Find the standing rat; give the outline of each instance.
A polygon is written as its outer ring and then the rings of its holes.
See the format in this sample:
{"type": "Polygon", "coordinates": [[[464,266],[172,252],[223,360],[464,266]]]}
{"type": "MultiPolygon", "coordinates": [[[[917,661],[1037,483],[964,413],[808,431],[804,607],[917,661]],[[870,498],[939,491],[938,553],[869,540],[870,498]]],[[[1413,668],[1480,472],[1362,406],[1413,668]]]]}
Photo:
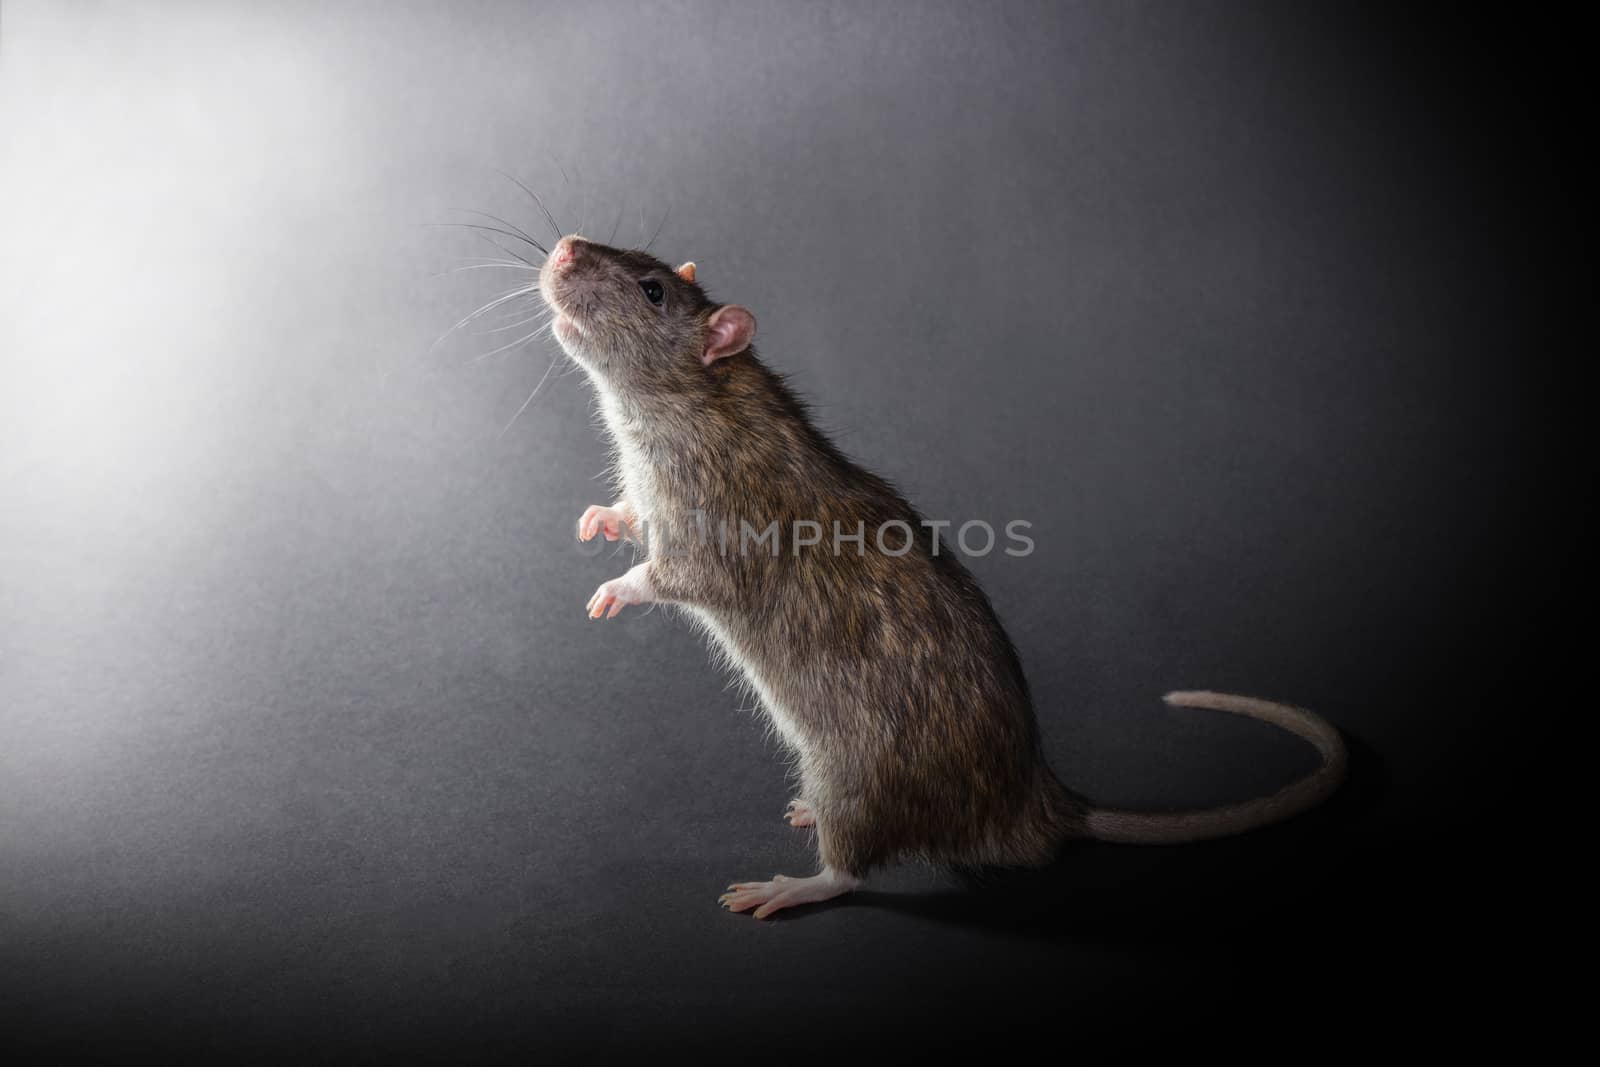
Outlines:
{"type": "Polygon", "coordinates": [[[625,606],[666,603],[685,609],[743,676],[793,758],[801,789],[786,816],[794,826],[814,826],[822,869],[816,875],[734,883],[719,899],[725,908],[765,918],[784,908],[827,900],[855,889],[873,868],[910,857],[957,867],[1044,865],[1071,839],[1153,844],[1187,842],[1246,831],[1293,816],[1324,800],[1343,779],[1347,755],[1338,731],[1309,711],[1251,698],[1205,692],[1171,693],[1169,704],[1249,715],[1290,731],[1316,746],[1323,760],[1318,770],[1268,797],[1204,810],[1146,814],[1098,808],[1059,782],[1045,762],[1028,686],[1015,649],[977,582],[890,484],[847,459],[809,421],[805,407],[752,348],[757,320],[744,306],[714,303],[698,283],[693,262],[674,268],[644,252],[615,249],[574,235],[561,238],[540,267],[539,286],[561,346],[592,378],[615,449],[623,499],[584,511],[577,535],[646,540],[645,561],[598,587],[587,605],[590,618],[615,617],[625,606]]]}

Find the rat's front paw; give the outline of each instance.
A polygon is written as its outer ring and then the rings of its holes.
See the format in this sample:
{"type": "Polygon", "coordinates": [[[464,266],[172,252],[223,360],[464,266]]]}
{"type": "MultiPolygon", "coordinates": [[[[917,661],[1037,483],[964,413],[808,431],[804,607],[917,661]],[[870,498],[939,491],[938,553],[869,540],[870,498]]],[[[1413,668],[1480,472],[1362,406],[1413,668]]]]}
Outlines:
{"type": "Polygon", "coordinates": [[[786,809],[785,818],[792,827],[800,828],[814,826],[816,821],[815,813],[809,802],[800,797],[790,801],[786,809]]]}
{"type": "Polygon", "coordinates": [[[618,578],[602,583],[591,597],[586,610],[591,619],[603,617],[614,618],[625,606],[653,603],[654,596],[647,572],[647,564],[640,564],[618,578]]]}
{"type": "Polygon", "coordinates": [[[631,532],[633,518],[625,501],[619,501],[611,506],[590,505],[578,521],[577,533],[580,540],[588,541],[602,532],[607,540],[615,541],[631,532]]]}

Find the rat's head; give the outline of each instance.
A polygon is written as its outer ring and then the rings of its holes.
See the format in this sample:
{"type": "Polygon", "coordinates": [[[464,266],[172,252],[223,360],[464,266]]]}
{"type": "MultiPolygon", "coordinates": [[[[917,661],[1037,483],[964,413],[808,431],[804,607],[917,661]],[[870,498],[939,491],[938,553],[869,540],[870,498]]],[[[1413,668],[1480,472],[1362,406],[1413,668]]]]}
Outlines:
{"type": "Polygon", "coordinates": [[[755,318],[744,307],[714,304],[696,282],[696,266],[691,262],[675,269],[644,252],[617,249],[568,235],[553,247],[540,272],[541,294],[554,313],[554,332],[565,350],[608,386],[621,390],[652,390],[691,388],[706,380],[715,362],[747,351],[755,333],[755,318]]]}

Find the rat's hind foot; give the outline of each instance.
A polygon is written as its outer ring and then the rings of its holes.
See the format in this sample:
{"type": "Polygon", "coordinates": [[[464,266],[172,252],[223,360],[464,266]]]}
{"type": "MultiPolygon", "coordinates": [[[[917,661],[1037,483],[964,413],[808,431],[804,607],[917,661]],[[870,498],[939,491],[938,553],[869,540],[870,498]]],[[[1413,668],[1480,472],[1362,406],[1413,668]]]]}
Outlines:
{"type": "Polygon", "coordinates": [[[579,540],[588,541],[603,532],[606,539],[612,541],[633,534],[634,517],[628,503],[620,500],[610,506],[590,505],[578,520],[577,533],[579,540]]]}
{"type": "Polygon", "coordinates": [[[764,919],[784,908],[825,901],[851,891],[860,884],[858,879],[825,867],[821,873],[800,879],[777,875],[769,882],[734,883],[718,900],[725,909],[740,913],[755,907],[755,918],[764,919]]]}
{"type": "Polygon", "coordinates": [[[802,798],[795,798],[789,802],[786,811],[785,818],[792,827],[800,828],[814,826],[816,822],[815,814],[810,804],[802,798]]]}

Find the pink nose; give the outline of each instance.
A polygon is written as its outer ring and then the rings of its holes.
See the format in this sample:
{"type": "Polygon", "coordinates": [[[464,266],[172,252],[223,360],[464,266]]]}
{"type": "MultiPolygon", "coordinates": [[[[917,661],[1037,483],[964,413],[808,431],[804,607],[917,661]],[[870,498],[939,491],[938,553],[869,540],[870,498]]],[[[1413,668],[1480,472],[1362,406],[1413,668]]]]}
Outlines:
{"type": "Polygon", "coordinates": [[[572,261],[575,257],[572,240],[568,238],[563,238],[552,252],[552,261],[555,266],[562,266],[572,261]]]}

